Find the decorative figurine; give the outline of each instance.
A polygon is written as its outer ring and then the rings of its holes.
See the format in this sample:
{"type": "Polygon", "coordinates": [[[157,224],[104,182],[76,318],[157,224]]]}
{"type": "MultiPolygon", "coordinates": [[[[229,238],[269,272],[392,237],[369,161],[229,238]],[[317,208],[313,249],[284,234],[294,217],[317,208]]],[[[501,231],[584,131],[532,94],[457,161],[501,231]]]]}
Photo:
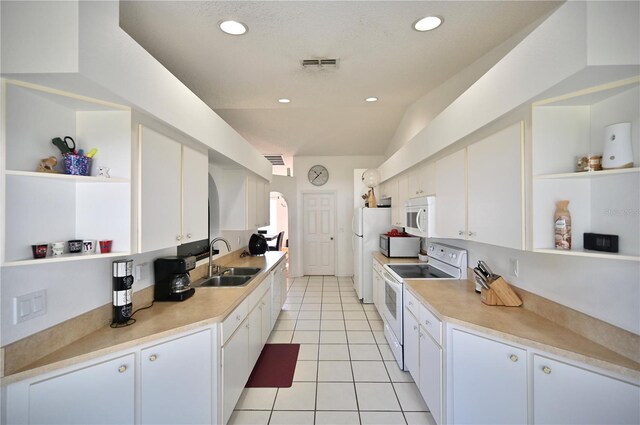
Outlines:
{"type": "Polygon", "coordinates": [[[109,172],[110,168],[109,167],[101,166],[99,167],[98,168],[98,172],[97,177],[110,178],[109,172]]]}
{"type": "Polygon", "coordinates": [[[45,158],[40,160],[40,163],[37,170],[39,172],[54,173],[58,173],[58,171],[54,169],[58,162],[56,157],[55,156],[51,156],[47,158],[45,158]]]}

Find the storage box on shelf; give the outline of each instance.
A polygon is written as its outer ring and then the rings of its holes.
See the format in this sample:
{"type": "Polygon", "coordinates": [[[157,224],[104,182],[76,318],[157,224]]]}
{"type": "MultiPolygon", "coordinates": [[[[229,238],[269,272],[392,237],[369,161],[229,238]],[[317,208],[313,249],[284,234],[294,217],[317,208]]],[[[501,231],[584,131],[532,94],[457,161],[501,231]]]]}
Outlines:
{"type": "Polygon", "coordinates": [[[2,166],[4,219],[2,265],[9,266],[80,260],[126,255],[131,252],[131,111],[129,107],[15,80],[2,80],[2,94],[4,105],[2,145],[6,154],[2,166]],[[44,242],[67,241],[74,239],[113,239],[113,251],[108,254],[66,254],[61,256],[33,259],[30,245],[44,242]],[[89,150],[96,147],[98,153],[93,157],[90,176],[64,175],[62,154],[51,142],[52,138],[70,136],[75,140],[78,149],[89,150]],[[40,160],[51,156],[58,157],[57,173],[36,172],[40,160]],[[95,177],[98,167],[109,167],[110,178],[95,177]]]}
{"type": "Polygon", "coordinates": [[[640,221],[637,216],[640,206],[640,107],[640,76],[630,79],[588,89],[555,98],[540,101],[533,104],[533,133],[532,156],[533,190],[533,250],[537,252],[640,261],[640,221]],[[576,157],[588,154],[603,154],[605,126],[621,122],[631,122],[634,167],[598,171],[574,172],[576,157]],[[572,218],[572,250],[555,250],[553,214],[558,200],[570,200],[569,208],[572,218]],[[609,253],[583,250],[583,236],[585,232],[619,235],[619,253],[609,253]]]}

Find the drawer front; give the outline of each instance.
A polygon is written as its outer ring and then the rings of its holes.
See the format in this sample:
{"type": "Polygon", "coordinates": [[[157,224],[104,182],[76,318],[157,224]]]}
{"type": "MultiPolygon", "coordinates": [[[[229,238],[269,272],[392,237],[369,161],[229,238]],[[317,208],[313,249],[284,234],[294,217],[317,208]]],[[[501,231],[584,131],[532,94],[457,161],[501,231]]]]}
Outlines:
{"type": "Polygon", "coordinates": [[[419,315],[420,319],[420,324],[433,338],[439,345],[442,345],[442,322],[422,304],[420,304],[420,311],[419,315]]]}
{"type": "Polygon", "coordinates": [[[421,305],[415,296],[412,294],[405,288],[405,295],[404,300],[405,308],[407,308],[416,318],[420,317],[420,307],[421,305]]]}
{"type": "Polygon", "coordinates": [[[247,297],[248,303],[248,308],[250,312],[256,305],[270,287],[270,280],[273,276],[267,276],[259,285],[258,287],[254,289],[252,293],[247,297]]]}
{"type": "Polygon", "coordinates": [[[374,259],[373,263],[373,267],[378,273],[382,275],[383,270],[383,266],[376,260],[374,259]]]}
{"type": "Polygon", "coordinates": [[[248,300],[245,299],[222,323],[222,332],[221,336],[222,340],[222,345],[224,345],[229,338],[248,315],[248,300]]]}

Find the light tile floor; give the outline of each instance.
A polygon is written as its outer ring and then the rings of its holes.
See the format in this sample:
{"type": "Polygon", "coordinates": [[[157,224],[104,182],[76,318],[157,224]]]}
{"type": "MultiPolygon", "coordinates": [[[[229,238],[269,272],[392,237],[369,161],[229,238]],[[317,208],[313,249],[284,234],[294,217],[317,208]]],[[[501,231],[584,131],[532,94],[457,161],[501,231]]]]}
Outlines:
{"type": "Polygon", "coordinates": [[[229,422],[234,425],[274,424],[369,425],[436,424],[410,375],[400,370],[383,335],[382,320],[372,304],[363,304],[357,299],[351,278],[310,276],[288,280],[288,298],[269,339],[268,343],[300,343],[301,347],[292,388],[255,388],[245,389],[229,422]]]}

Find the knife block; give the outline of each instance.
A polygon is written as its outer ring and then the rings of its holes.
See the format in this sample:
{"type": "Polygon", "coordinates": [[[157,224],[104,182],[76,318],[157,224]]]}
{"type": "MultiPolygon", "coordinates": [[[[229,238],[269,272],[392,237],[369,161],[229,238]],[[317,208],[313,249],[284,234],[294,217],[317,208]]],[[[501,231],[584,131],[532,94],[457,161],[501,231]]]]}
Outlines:
{"type": "Polygon", "coordinates": [[[481,288],[481,300],[484,304],[494,306],[494,305],[503,306],[522,306],[522,301],[509,285],[502,277],[499,277],[489,283],[489,289],[481,288]]]}

